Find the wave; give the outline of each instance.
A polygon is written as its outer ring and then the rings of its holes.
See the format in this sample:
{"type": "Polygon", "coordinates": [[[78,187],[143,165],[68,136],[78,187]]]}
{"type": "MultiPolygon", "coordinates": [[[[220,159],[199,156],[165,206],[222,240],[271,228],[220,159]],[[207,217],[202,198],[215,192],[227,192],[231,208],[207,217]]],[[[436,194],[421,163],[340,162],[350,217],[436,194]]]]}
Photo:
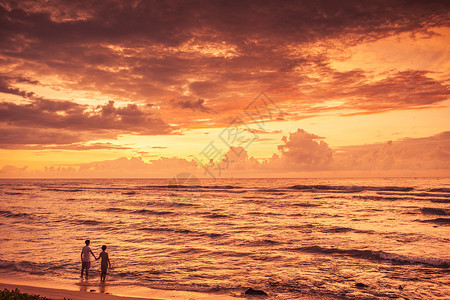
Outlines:
{"type": "Polygon", "coordinates": [[[433,202],[434,203],[450,203],[450,199],[430,199],[429,201],[433,202]]]}
{"type": "Polygon", "coordinates": [[[9,211],[1,210],[0,211],[0,215],[5,217],[12,218],[24,218],[33,219],[33,216],[31,214],[25,213],[17,213],[9,211]]]}
{"type": "Polygon", "coordinates": [[[245,246],[268,246],[279,245],[283,243],[274,240],[268,239],[259,239],[261,240],[247,241],[245,242],[240,244],[240,245],[245,246]]]}
{"type": "Polygon", "coordinates": [[[366,196],[360,195],[356,195],[352,197],[355,198],[366,200],[371,200],[388,201],[404,200],[407,198],[401,197],[389,197],[370,195],[366,196]]]}
{"type": "Polygon", "coordinates": [[[450,188],[432,188],[434,189],[430,189],[429,192],[437,192],[450,193],[450,188]]]}
{"type": "Polygon", "coordinates": [[[446,199],[426,198],[421,198],[411,197],[411,195],[414,196],[414,194],[406,194],[400,195],[403,197],[399,197],[398,198],[397,193],[386,193],[380,192],[379,195],[397,195],[395,196],[387,196],[365,195],[356,195],[352,196],[353,198],[358,199],[368,200],[383,201],[392,201],[403,200],[424,201],[429,201],[435,203],[450,203],[450,199],[446,199]]]}
{"type": "Polygon", "coordinates": [[[433,208],[425,207],[420,209],[423,214],[432,215],[450,215],[450,209],[438,208],[433,208]]]}
{"type": "Polygon", "coordinates": [[[328,248],[317,246],[309,246],[292,249],[297,251],[309,253],[328,254],[334,254],[347,256],[357,258],[378,261],[382,260],[400,264],[421,264],[430,266],[434,267],[445,268],[450,268],[450,260],[448,259],[427,258],[423,257],[415,257],[386,252],[382,251],[364,250],[350,249],[328,248]]]}
{"type": "Polygon", "coordinates": [[[147,207],[193,207],[199,206],[201,205],[192,201],[197,200],[193,198],[195,197],[190,197],[190,195],[185,195],[179,196],[175,195],[171,194],[173,195],[167,195],[166,199],[159,200],[149,201],[146,202],[141,204],[148,206],[147,207]]]}
{"type": "MultiPolygon", "coordinates": [[[[419,192],[421,193],[408,193],[403,195],[409,196],[426,197],[435,197],[450,198],[450,194],[440,194],[424,192],[419,192]]],[[[386,191],[387,192],[381,191],[376,194],[383,195],[398,195],[398,193],[394,193],[386,191]]],[[[427,199],[422,199],[425,200],[427,199]]]]}
{"type": "Polygon", "coordinates": [[[230,186],[228,185],[220,186],[215,185],[213,186],[191,185],[169,184],[168,185],[146,186],[139,189],[146,190],[164,190],[180,192],[198,193],[211,192],[235,193],[246,193],[248,190],[240,190],[243,188],[239,186],[230,186]]]}
{"type": "Polygon", "coordinates": [[[99,211],[112,212],[125,212],[129,211],[129,210],[121,208],[112,207],[110,208],[109,208],[101,210],[99,211]]]}
{"type": "Polygon", "coordinates": [[[100,225],[102,222],[94,220],[72,220],[71,223],[77,225],[88,225],[93,226],[100,225]]]}
{"type": "Polygon", "coordinates": [[[287,193],[288,191],[287,189],[279,188],[281,189],[273,188],[264,188],[256,190],[256,192],[267,193],[271,194],[272,195],[286,195],[286,191],[287,193]]]}
{"type": "Polygon", "coordinates": [[[444,225],[450,225],[450,218],[435,218],[437,219],[423,220],[420,222],[427,223],[432,223],[444,225]]]}
{"type": "Polygon", "coordinates": [[[143,228],[139,228],[137,229],[141,231],[158,232],[168,232],[184,234],[207,237],[212,238],[216,238],[221,237],[227,235],[223,233],[208,232],[204,232],[187,229],[178,228],[162,227],[145,227],[143,228]]]}
{"type": "Polygon", "coordinates": [[[158,211],[146,209],[141,209],[139,210],[135,210],[130,212],[134,214],[151,215],[162,215],[175,214],[174,212],[170,211],[158,211]]]}
{"type": "Polygon", "coordinates": [[[170,232],[181,233],[186,234],[193,233],[193,231],[186,229],[178,229],[166,227],[146,227],[144,228],[138,228],[137,230],[143,231],[158,232],[170,232]]]}
{"type": "Polygon", "coordinates": [[[59,272],[64,265],[58,265],[51,263],[39,263],[27,261],[21,261],[17,262],[5,260],[0,259],[0,269],[5,269],[3,270],[18,272],[31,274],[36,275],[45,275],[49,273],[59,272]]]}
{"type": "Polygon", "coordinates": [[[347,232],[356,231],[355,229],[346,227],[341,227],[337,226],[335,227],[325,228],[320,230],[321,232],[328,233],[345,233],[347,232]]]}
{"type": "Polygon", "coordinates": [[[214,185],[210,186],[204,185],[194,185],[172,184],[168,184],[166,185],[153,185],[140,187],[140,188],[149,189],[169,189],[186,188],[193,189],[191,188],[206,189],[239,189],[244,188],[240,186],[226,185],[220,186],[222,185],[214,185]]]}
{"type": "Polygon", "coordinates": [[[204,236],[212,238],[216,238],[224,236],[224,234],[222,233],[216,233],[212,232],[208,233],[204,232],[198,232],[197,234],[200,236],[204,236]]]}
{"type": "Polygon", "coordinates": [[[122,192],[123,195],[134,195],[138,193],[134,191],[130,191],[128,192],[122,192]]]}
{"type": "MultiPolygon", "coordinates": [[[[248,190],[224,190],[219,189],[215,190],[208,191],[210,192],[219,192],[223,193],[238,194],[243,194],[248,192],[248,190]]],[[[217,198],[222,198],[227,196],[220,195],[219,193],[214,196],[217,198]]]]}
{"type": "Polygon", "coordinates": [[[364,230],[356,229],[348,227],[334,226],[325,226],[310,224],[305,224],[301,225],[291,225],[287,226],[287,228],[297,230],[303,232],[303,233],[308,232],[312,232],[333,233],[342,233],[353,232],[363,234],[376,234],[376,232],[371,230],[364,230]]]}
{"type": "Polygon", "coordinates": [[[48,191],[65,192],[81,192],[85,190],[83,189],[68,189],[52,188],[44,188],[41,190],[48,191]]]}
{"type": "Polygon", "coordinates": [[[175,214],[175,212],[171,211],[161,211],[146,209],[133,210],[122,208],[114,207],[98,210],[99,211],[107,212],[120,213],[136,214],[143,215],[162,215],[175,214]]]}
{"type": "Polygon", "coordinates": [[[190,206],[200,206],[200,204],[188,202],[179,202],[171,201],[170,203],[169,201],[169,206],[181,207],[190,206]]]}
{"type": "Polygon", "coordinates": [[[230,216],[224,214],[214,213],[208,213],[204,214],[204,217],[207,218],[215,219],[218,218],[230,218],[230,216]]]}
{"type": "Polygon", "coordinates": [[[319,190],[320,191],[347,192],[351,193],[351,192],[374,191],[387,191],[404,192],[408,192],[414,190],[414,187],[385,186],[381,187],[363,186],[342,186],[320,185],[295,185],[288,188],[292,189],[310,191],[315,191],[319,190]]]}
{"type": "Polygon", "coordinates": [[[292,203],[291,206],[307,207],[317,207],[321,206],[320,204],[308,203],[292,203]]]}
{"type": "Polygon", "coordinates": [[[227,185],[221,186],[215,185],[213,186],[202,186],[206,188],[217,189],[240,189],[244,187],[239,186],[227,185]]]}

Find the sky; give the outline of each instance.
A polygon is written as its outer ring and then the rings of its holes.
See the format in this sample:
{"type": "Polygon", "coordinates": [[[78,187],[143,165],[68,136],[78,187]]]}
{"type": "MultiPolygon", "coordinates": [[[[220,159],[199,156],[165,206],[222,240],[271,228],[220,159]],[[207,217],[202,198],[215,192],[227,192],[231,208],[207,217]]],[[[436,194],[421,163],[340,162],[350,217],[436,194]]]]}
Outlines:
{"type": "Polygon", "coordinates": [[[0,5],[0,178],[115,177],[176,177],[180,174],[211,178],[235,177],[443,176],[450,176],[450,2],[446,1],[174,1],[79,1],[75,0],[15,1],[1,0],[0,5]]]}

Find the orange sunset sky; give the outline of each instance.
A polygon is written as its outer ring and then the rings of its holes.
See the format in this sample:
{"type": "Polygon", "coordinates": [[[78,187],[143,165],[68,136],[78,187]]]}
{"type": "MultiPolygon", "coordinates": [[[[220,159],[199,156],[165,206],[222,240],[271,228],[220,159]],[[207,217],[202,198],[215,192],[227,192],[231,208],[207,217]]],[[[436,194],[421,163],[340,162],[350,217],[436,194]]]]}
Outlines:
{"type": "Polygon", "coordinates": [[[450,62],[450,2],[445,1],[92,1],[55,0],[51,1],[0,1],[0,177],[172,177],[183,171],[201,177],[435,176],[450,176],[450,100],[449,96],[450,62]]]}

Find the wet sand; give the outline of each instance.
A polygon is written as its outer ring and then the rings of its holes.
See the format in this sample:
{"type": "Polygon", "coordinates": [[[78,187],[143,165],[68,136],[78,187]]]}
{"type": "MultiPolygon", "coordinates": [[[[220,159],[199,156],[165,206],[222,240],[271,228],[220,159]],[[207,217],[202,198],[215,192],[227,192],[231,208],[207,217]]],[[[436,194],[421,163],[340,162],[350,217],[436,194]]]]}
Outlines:
{"type": "MultiPolygon", "coordinates": [[[[248,299],[271,299],[271,297],[246,296],[243,292],[234,296],[219,294],[169,290],[164,290],[136,287],[132,289],[128,287],[118,287],[120,286],[109,287],[94,280],[90,283],[80,284],[70,284],[56,281],[40,280],[32,278],[6,277],[5,274],[0,274],[0,290],[8,289],[9,291],[17,289],[22,293],[26,293],[30,295],[37,295],[51,299],[92,300],[141,300],[172,299],[176,300],[197,299],[212,299],[225,300],[248,299]]],[[[306,295],[298,299],[309,300],[323,300],[336,299],[331,297],[311,296],[306,295]]]]}
{"type": "Polygon", "coordinates": [[[168,290],[164,290],[136,287],[131,288],[127,287],[113,286],[109,287],[108,283],[104,284],[93,278],[90,282],[82,281],[73,284],[55,281],[41,280],[33,278],[15,277],[11,277],[1,273],[0,280],[0,290],[7,289],[11,291],[17,288],[22,293],[26,293],[32,295],[38,295],[52,299],[68,299],[77,300],[82,299],[93,300],[97,299],[102,300],[131,300],[148,299],[204,299],[235,300],[239,298],[226,295],[184,291],[168,290]]]}

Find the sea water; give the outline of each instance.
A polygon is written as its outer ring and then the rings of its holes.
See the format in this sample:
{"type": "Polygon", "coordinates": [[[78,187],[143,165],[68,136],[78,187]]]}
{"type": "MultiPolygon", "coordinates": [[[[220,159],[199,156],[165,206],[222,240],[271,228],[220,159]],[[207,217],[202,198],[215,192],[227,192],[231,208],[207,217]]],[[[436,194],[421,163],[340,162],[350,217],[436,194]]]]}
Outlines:
{"type": "MultiPolygon", "coordinates": [[[[92,249],[97,256],[102,245],[107,245],[113,267],[108,274],[107,284],[114,286],[139,286],[163,289],[211,292],[238,295],[248,287],[264,290],[275,299],[294,299],[303,295],[321,295],[347,299],[377,299],[382,298],[415,299],[450,299],[450,178],[378,178],[360,179],[343,179],[201,179],[182,182],[165,179],[60,179],[0,180],[0,271],[7,274],[38,275],[47,278],[77,279],[80,275],[80,253],[86,239],[90,239],[92,249]]],[[[91,280],[97,280],[101,264],[92,261],[91,280]]]]}

